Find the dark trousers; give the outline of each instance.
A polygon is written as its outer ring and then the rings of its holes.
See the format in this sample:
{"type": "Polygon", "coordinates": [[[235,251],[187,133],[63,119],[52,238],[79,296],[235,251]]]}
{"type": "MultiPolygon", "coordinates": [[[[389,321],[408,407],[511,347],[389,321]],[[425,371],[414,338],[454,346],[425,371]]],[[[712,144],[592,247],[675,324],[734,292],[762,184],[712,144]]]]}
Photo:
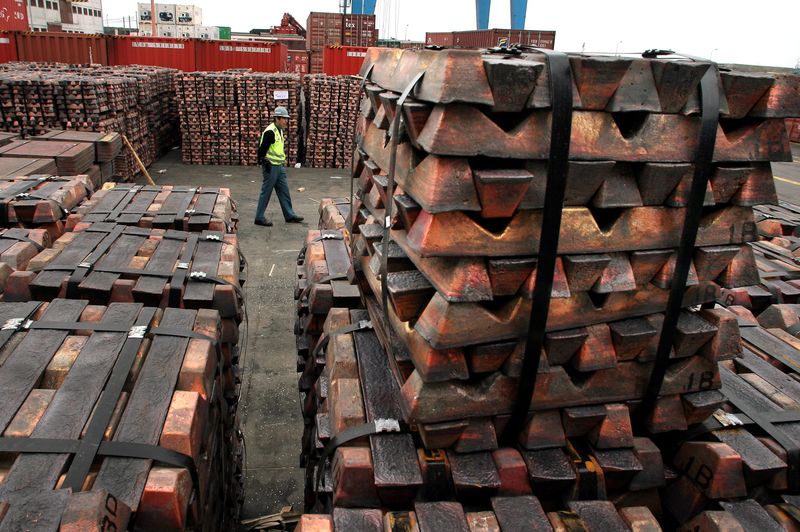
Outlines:
{"type": "Polygon", "coordinates": [[[286,169],[284,165],[273,165],[265,162],[262,166],[262,172],[263,180],[255,217],[256,221],[265,221],[265,213],[274,187],[281,207],[284,218],[287,221],[297,216],[293,209],[288,185],[286,169]]]}

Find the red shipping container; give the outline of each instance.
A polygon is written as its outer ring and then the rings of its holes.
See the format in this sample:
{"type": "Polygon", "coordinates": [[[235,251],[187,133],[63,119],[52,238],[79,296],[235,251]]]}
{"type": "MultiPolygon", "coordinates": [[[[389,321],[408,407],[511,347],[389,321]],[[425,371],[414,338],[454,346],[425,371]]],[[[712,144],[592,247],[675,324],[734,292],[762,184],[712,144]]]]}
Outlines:
{"type": "Polygon", "coordinates": [[[205,40],[196,42],[196,70],[219,71],[238,68],[250,68],[255,71],[266,72],[280,72],[285,71],[287,63],[287,49],[285,45],[276,42],[258,41],[241,42],[237,41],[205,40]]]}
{"type": "Polygon", "coordinates": [[[0,63],[12,62],[18,60],[15,33],[0,33],[0,63]]]}
{"type": "Polygon", "coordinates": [[[90,63],[108,65],[107,40],[105,36],[77,34],[39,32],[16,34],[18,59],[22,61],[43,62],[58,62],[74,64],[83,64],[90,63]]]}
{"type": "Polygon", "coordinates": [[[343,21],[342,38],[342,45],[347,46],[375,46],[377,38],[377,31],[375,25],[375,15],[344,15],[343,21]]]}
{"type": "Polygon", "coordinates": [[[344,47],[325,47],[323,54],[323,73],[330,75],[355,75],[359,72],[366,56],[367,47],[344,47]]]}
{"type": "Polygon", "coordinates": [[[310,73],[310,67],[309,52],[305,50],[289,50],[287,54],[287,61],[286,72],[293,72],[301,74],[306,74],[310,73]]]}
{"type": "Polygon", "coordinates": [[[425,44],[430,45],[438,46],[449,47],[453,46],[453,32],[427,32],[425,44]]]}
{"type": "Polygon", "coordinates": [[[7,31],[28,31],[29,27],[27,5],[27,0],[0,0],[0,30],[7,31]]]}
{"type": "Polygon", "coordinates": [[[133,64],[168,67],[186,71],[196,70],[195,47],[195,40],[159,37],[133,37],[121,36],[119,37],[109,37],[108,46],[109,61],[111,65],[129,65],[133,64]]]}

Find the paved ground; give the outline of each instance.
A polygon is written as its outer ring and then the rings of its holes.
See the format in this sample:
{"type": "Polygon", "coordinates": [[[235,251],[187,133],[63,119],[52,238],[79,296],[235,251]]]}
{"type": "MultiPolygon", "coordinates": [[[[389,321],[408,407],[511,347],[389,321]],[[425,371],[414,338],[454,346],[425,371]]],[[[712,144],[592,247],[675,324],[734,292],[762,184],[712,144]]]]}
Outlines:
{"type": "Polygon", "coordinates": [[[230,187],[240,213],[239,241],[249,263],[248,280],[246,284],[249,327],[242,408],[247,449],[247,475],[245,517],[253,517],[277,512],[287,504],[302,504],[304,476],[298,462],[303,423],[300,412],[295,363],[293,280],[295,273],[295,260],[308,228],[316,228],[318,217],[317,205],[321,197],[340,197],[349,195],[349,184],[342,170],[289,169],[289,182],[295,210],[307,220],[302,224],[285,224],[274,193],[266,214],[275,225],[270,228],[256,226],[252,223],[260,189],[261,177],[259,168],[234,166],[191,166],[180,163],[179,150],[174,150],[151,167],[150,171],[157,183],[184,185],[230,187]]]}
{"type": "MultiPolygon", "coordinates": [[[[247,289],[249,325],[242,410],[247,448],[247,484],[245,518],[278,512],[285,505],[302,503],[303,494],[303,470],[297,466],[302,428],[295,368],[293,325],[294,305],[292,292],[296,257],[307,229],[317,227],[317,204],[322,197],[341,197],[349,195],[349,183],[343,170],[289,169],[289,181],[295,210],[307,219],[304,224],[284,224],[276,196],[270,202],[267,218],[276,223],[271,229],[252,225],[261,182],[260,168],[228,166],[191,166],[181,164],[179,150],[175,150],[150,167],[156,182],[167,184],[230,187],[241,216],[239,232],[240,244],[249,262],[247,289]]],[[[800,145],[794,145],[795,163],[773,163],[776,185],[780,198],[800,204],[800,145]]]]}

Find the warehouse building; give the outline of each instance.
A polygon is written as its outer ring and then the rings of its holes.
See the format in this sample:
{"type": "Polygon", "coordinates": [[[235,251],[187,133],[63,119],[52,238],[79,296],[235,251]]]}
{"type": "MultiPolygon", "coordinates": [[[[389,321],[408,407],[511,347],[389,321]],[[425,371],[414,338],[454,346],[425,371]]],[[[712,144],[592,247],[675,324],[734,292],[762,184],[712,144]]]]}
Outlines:
{"type": "Polygon", "coordinates": [[[30,31],[61,31],[69,33],[104,33],[102,0],[76,0],[72,1],[46,0],[27,0],[28,4],[27,8],[30,31]]]}

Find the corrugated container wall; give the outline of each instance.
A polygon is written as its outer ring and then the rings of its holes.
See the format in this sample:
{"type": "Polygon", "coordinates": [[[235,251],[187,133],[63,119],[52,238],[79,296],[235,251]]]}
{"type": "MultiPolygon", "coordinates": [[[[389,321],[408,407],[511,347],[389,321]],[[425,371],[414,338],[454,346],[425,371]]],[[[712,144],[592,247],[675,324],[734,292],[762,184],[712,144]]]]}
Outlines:
{"type": "Polygon", "coordinates": [[[287,48],[283,44],[267,42],[241,42],[214,40],[196,41],[196,70],[203,70],[218,71],[235,68],[250,68],[255,71],[266,72],[278,72],[285,71],[287,63],[287,48]]]}
{"type": "Polygon", "coordinates": [[[463,48],[489,48],[501,46],[509,46],[517,44],[553,49],[555,40],[555,32],[551,31],[527,30],[493,29],[481,30],[453,32],[452,46],[463,48]]]}
{"type": "Polygon", "coordinates": [[[327,13],[311,12],[307,20],[307,26],[306,45],[307,49],[314,51],[321,51],[325,46],[341,44],[342,39],[343,21],[343,15],[338,13],[327,13]]]}
{"type": "Polygon", "coordinates": [[[377,39],[377,32],[376,28],[375,15],[344,15],[343,20],[342,39],[341,44],[344,46],[375,46],[377,39]]]}
{"type": "Polygon", "coordinates": [[[123,65],[134,64],[169,67],[187,71],[197,70],[195,60],[195,51],[196,41],[190,40],[154,37],[111,37],[107,40],[110,65],[123,65]]]}
{"type": "Polygon", "coordinates": [[[27,0],[0,0],[0,30],[7,31],[28,31],[29,27],[27,0]]]}
{"type": "Polygon", "coordinates": [[[16,44],[16,37],[14,33],[0,33],[0,63],[12,62],[18,60],[16,44]]]}
{"type": "Polygon", "coordinates": [[[367,51],[367,47],[348,47],[326,47],[323,54],[323,73],[330,75],[357,75],[364,61],[367,51]]]}
{"type": "Polygon", "coordinates": [[[293,72],[301,74],[306,74],[310,73],[310,67],[309,52],[305,50],[288,50],[286,72],[293,72]]]}
{"type": "Polygon", "coordinates": [[[428,32],[426,34],[426,38],[425,45],[431,45],[449,47],[453,45],[453,32],[428,32]]]}
{"type": "Polygon", "coordinates": [[[309,52],[310,58],[310,68],[309,70],[311,74],[318,74],[323,73],[323,51],[319,50],[309,52]]]}
{"type": "Polygon", "coordinates": [[[77,64],[91,63],[109,65],[105,37],[101,36],[77,34],[38,32],[33,33],[17,33],[17,44],[18,60],[23,61],[46,62],[59,62],[77,64]]]}

